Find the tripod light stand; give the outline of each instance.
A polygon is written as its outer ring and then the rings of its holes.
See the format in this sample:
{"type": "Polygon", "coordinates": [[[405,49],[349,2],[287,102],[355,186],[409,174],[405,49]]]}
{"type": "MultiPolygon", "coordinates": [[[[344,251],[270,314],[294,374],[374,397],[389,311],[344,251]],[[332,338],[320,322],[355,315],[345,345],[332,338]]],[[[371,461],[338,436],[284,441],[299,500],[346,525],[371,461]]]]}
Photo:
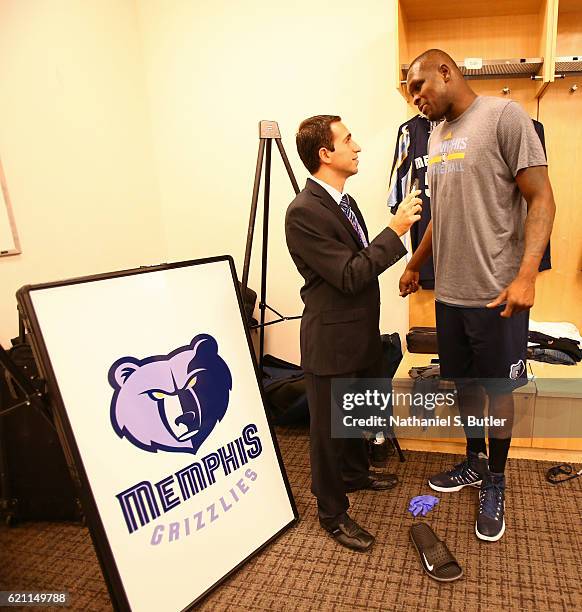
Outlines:
{"type": "Polygon", "coordinates": [[[259,146],[248,229],[242,279],[242,291],[244,296],[247,287],[258,200],[263,161],[265,161],[265,175],[263,217],[262,251],[261,262],[261,282],[259,302],[260,318],[258,325],[260,337],[259,344],[259,368],[262,372],[264,352],[264,328],[268,325],[272,325],[284,321],[302,318],[301,316],[285,317],[266,303],[267,281],[267,264],[268,242],[271,162],[272,143],[274,139],[277,146],[296,195],[300,191],[281,141],[280,129],[276,121],[261,120],[259,124],[259,146]],[[266,308],[278,315],[279,319],[265,323],[266,308]]]}

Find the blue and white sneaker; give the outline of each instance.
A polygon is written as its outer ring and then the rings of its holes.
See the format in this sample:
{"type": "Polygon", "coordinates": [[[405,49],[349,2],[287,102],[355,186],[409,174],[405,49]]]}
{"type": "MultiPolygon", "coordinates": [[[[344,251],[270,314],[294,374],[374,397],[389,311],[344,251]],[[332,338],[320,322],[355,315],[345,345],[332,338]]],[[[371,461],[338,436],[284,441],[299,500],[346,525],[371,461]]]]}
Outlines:
{"type": "Polygon", "coordinates": [[[483,540],[490,541],[497,541],[502,537],[505,531],[504,511],[505,505],[504,497],[505,493],[505,474],[489,473],[484,477],[479,494],[479,510],[475,528],[477,537],[483,540]]]}
{"type": "Polygon", "coordinates": [[[458,464],[453,469],[438,474],[429,478],[428,483],[433,490],[441,492],[454,492],[459,491],[467,486],[480,487],[484,476],[488,471],[488,463],[487,456],[483,453],[468,452],[465,460],[458,464]]]}

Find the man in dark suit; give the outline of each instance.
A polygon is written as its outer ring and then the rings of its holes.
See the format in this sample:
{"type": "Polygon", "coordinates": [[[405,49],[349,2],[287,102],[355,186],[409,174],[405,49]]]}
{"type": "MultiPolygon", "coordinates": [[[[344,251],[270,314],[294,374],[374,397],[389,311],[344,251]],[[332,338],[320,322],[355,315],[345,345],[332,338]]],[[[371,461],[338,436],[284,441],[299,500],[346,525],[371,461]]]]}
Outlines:
{"type": "Polygon", "coordinates": [[[387,227],[369,242],[365,221],[354,200],[344,190],[345,179],[358,172],[358,154],[361,150],[339,116],[322,115],[309,118],[301,123],[296,138],[298,152],[311,177],[287,210],[285,225],[287,244],[294,263],[305,281],[300,294],[305,305],[301,325],[301,362],[305,373],[310,415],[310,448],[313,492],[317,499],[320,524],[341,544],[355,550],[367,550],[375,539],[347,515],[349,503],[346,493],[360,489],[383,490],[394,486],[394,480],[384,480],[370,474],[366,443],[363,439],[338,439],[331,436],[332,399],[331,392],[332,378],[373,378],[381,375],[381,341],[379,329],[380,295],[377,277],[407,252],[399,238],[420,218],[421,202],[416,196],[419,192],[411,193],[403,202],[387,227]]]}

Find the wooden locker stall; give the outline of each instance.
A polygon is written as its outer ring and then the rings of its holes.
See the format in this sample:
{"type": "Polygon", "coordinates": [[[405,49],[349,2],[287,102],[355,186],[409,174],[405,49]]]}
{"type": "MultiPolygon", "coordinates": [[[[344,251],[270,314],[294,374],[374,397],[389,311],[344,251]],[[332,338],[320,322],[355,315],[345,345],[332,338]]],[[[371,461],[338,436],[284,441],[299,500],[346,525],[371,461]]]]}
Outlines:
{"type": "Polygon", "coordinates": [[[536,285],[536,302],[532,311],[532,318],[539,320],[570,321],[582,330],[582,171],[582,46],[582,0],[559,0],[555,62],[555,72],[559,77],[544,91],[539,103],[539,120],[544,124],[550,176],[557,208],[557,212],[552,235],[552,269],[541,274],[536,285]]]}
{"type": "MultiPolygon", "coordinates": [[[[418,110],[413,107],[404,86],[409,62],[428,48],[441,48],[453,57],[478,94],[505,97],[518,101],[530,116],[544,123],[550,178],[554,190],[557,212],[551,241],[552,269],[539,274],[536,286],[536,300],[531,317],[540,321],[570,321],[582,330],[582,171],[582,67],[582,0],[477,0],[470,4],[447,0],[429,2],[418,0],[397,0],[398,31],[395,43],[398,58],[393,82],[408,102],[408,118],[415,116],[418,110]],[[468,70],[465,66],[465,58],[483,58],[482,70],[468,70]]],[[[420,290],[409,298],[410,326],[435,325],[433,290],[420,290]]],[[[581,440],[556,441],[554,448],[582,448],[581,440]]]]}
{"type": "MultiPolygon", "coordinates": [[[[537,118],[539,96],[554,77],[552,58],[557,18],[554,0],[492,0],[463,5],[455,0],[444,0],[437,2],[422,2],[418,0],[401,0],[397,3],[399,30],[397,38],[398,62],[395,83],[408,102],[409,118],[418,113],[410,102],[404,85],[408,64],[422,52],[430,48],[440,48],[448,52],[462,68],[465,58],[482,58],[487,64],[482,71],[470,71],[471,87],[480,95],[506,96],[521,103],[532,118],[537,118]]],[[[434,291],[421,290],[410,297],[410,325],[434,325],[434,291]]]]}
{"type": "MultiPolygon", "coordinates": [[[[582,330],[582,174],[580,170],[582,161],[582,0],[560,0],[557,4],[557,32],[555,56],[555,80],[544,90],[539,103],[539,118],[545,126],[549,171],[557,207],[557,212],[552,235],[552,269],[541,274],[536,286],[536,302],[531,315],[536,320],[570,321],[582,330]]],[[[537,419],[532,443],[534,447],[582,450],[582,438],[551,438],[553,428],[560,432],[567,428],[579,436],[582,422],[582,397],[579,384],[572,394],[552,387],[552,378],[582,378],[582,366],[554,366],[531,361],[537,381],[536,415],[537,419]]]]}

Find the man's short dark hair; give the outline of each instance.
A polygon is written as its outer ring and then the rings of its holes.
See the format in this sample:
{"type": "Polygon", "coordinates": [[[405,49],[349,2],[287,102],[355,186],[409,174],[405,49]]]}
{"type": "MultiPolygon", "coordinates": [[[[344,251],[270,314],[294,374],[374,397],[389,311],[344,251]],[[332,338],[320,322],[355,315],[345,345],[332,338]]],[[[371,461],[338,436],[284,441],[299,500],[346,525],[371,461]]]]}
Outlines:
{"type": "Polygon", "coordinates": [[[412,61],[409,67],[409,71],[417,65],[438,69],[439,65],[443,63],[448,64],[451,71],[457,72],[461,74],[459,69],[456,63],[448,53],[440,49],[429,49],[418,56],[412,61]]]}
{"type": "Polygon", "coordinates": [[[334,152],[333,137],[330,124],[341,121],[341,117],[332,115],[317,115],[304,120],[300,125],[296,135],[296,144],[298,153],[307,170],[312,174],[318,171],[321,164],[319,156],[319,150],[323,147],[334,152]]]}

